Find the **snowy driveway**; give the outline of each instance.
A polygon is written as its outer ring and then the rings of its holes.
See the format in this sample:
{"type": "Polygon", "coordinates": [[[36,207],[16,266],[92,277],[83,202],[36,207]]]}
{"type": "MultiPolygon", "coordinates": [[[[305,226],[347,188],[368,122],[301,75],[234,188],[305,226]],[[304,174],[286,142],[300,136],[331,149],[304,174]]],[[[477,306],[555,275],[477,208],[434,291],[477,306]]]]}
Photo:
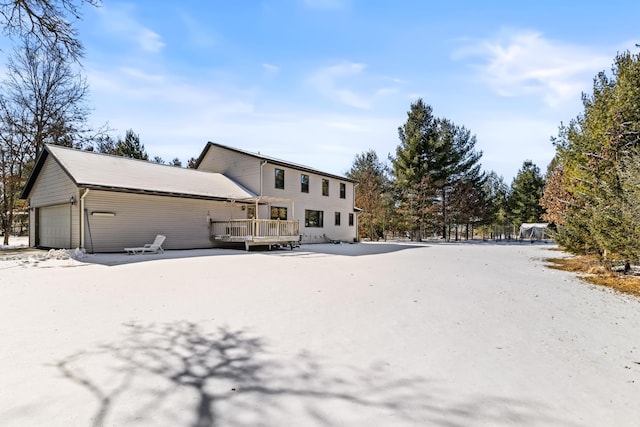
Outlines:
{"type": "Polygon", "coordinates": [[[640,300],[582,283],[571,274],[547,268],[543,259],[560,255],[548,245],[512,244],[378,244],[304,246],[294,251],[250,252],[224,250],[170,251],[163,255],[128,256],[120,254],[90,255],[82,261],[24,259],[0,256],[0,426],[476,426],[636,426],[640,417],[640,300]]]}

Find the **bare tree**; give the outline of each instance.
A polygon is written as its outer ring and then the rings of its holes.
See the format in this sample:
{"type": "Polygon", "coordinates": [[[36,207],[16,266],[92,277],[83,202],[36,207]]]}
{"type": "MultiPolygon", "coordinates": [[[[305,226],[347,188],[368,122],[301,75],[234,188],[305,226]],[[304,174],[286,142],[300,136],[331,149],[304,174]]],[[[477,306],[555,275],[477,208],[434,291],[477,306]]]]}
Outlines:
{"type": "Polygon", "coordinates": [[[83,55],[83,47],[78,37],[77,31],[72,22],[80,19],[82,6],[86,4],[97,7],[102,4],[101,0],[5,0],[0,2],[0,16],[5,34],[20,38],[29,37],[36,40],[48,49],[62,50],[65,55],[77,62],[83,55]]]}
{"type": "Polygon", "coordinates": [[[84,78],[70,66],[71,58],[63,51],[45,46],[37,40],[26,36],[20,49],[16,49],[7,66],[8,75],[0,85],[0,173],[2,179],[0,190],[0,216],[5,243],[7,245],[15,210],[21,206],[18,200],[20,189],[31,170],[33,163],[45,143],[77,147],[82,146],[84,137],[89,130],[85,126],[88,113],[88,108],[85,103],[88,87],[84,78]]]}

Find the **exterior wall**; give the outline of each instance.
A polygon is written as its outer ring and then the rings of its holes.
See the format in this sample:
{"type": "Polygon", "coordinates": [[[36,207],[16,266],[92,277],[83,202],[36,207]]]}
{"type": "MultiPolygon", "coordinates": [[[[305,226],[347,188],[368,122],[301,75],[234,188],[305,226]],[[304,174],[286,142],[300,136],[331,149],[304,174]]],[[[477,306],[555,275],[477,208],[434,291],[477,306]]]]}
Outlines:
{"type": "Polygon", "coordinates": [[[328,238],[332,240],[353,241],[356,237],[357,225],[353,209],[354,193],[354,183],[295,169],[271,164],[266,164],[263,171],[263,195],[294,200],[294,211],[292,216],[290,203],[273,203],[268,206],[262,207],[259,214],[261,218],[270,219],[270,206],[288,207],[288,219],[299,219],[302,238],[302,243],[315,243],[326,242],[328,238]],[[305,210],[323,211],[323,227],[305,227],[305,210]],[[285,176],[284,189],[275,188],[275,168],[284,170],[285,176]],[[301,174],[309,175],[309,192],[304,194],[301,190],[301,174]],[[329,183],[329,196],[322,196],[322,179],[327,179],[329,183]],[[345,199],[340,199],[340,183],[344,183],[346,187],[345,199]],[[339,226],[335,225],[335,212],[340,212],[341,221],[339,226]],[[354,214],[354,225],[349,227],[348,218],[349,212],[354,214]]]}
{"type": "Polygon", "coordinates": [[[208,150],[198,167],[200,171],[221,173],[234,180],[256,194],[260,194],[260,160],[256,158],[212,145],[208,150]]]}
{"type": "Polygon", "coordinates": [[[246,219],[246,212],[241,210],[241,206],[223,202],[151,195],[145,195],[91,190],[86,197],[84,205],[87,212],[88,221],[85,221],[85,249],[95,252],[122,252],[124,247],[136,247],[152,242],[157,234],[166,235],[163,249],[185,249],[208,248],[215,246],[209,239],[208,214],[213,220],[236,219],[246,219]],[[103,216],[91,215],[95,212],[113,212],[116,216],[103,216]]]}
{"type": "Polygon", "coordinates": [[[261,160],[253,156],[212,145],[199,165],[199,170],[222,173],[259,195],[290,199],[294,202],[293,211],[290,203],[284,202],[259,207],[258,217],[262,219],[270,219],[270,206],[287,207],[288,219],[299,220],[303,243],[319,243],[331,240],[353,241],[357,236],[357,216],[354,211],[354,183],[316,173],[302,171],[294,167],[281,166],[268,163],[262,167],[262,188],[260,184],[260,168],[261,160]],[[307,210],[324,211],[324,227],[305,227],[305,212],[307,210]],[[285,182],[284,189],[275,188],[275,168],[285,170],[285,182]],[[301,173],[310,176],[309,193],[301,193],[301,173]],[[322,196],[322,179],[329,179],[329,196],[322,196]],[[339,183],[346,184],[346,194],[344,199],[340,198],[339,183]],[[335,225],[335,212],[340,212],[341,220],[339,227],[335,225]],[[348,220],[350,212],[354,215],[354,224],[350,227],[348,220]]]}
{"type": "Polygon", "coordinates": [[[69,199],[73,196],[77,202],[79,199],[79,193],[78,189],[73,182],[56,161],[49,155],[45,161],[36,181],[31,190],[29,196],[29,203],[32,208],[29,212],[29,246],[35,246],[38,244],[37,239],[37,209],[44,207],[58,205],[68,205],[71,213],[71,247],[75,247],[79,246],[79,217],[80,219],[79,202],[72,206],[69,199]]]}

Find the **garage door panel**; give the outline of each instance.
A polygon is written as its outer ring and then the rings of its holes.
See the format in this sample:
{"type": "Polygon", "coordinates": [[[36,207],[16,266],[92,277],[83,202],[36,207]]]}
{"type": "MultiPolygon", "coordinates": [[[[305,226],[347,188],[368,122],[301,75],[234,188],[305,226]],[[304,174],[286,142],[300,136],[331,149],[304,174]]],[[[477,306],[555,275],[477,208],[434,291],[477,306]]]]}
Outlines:
{"type": "Polygon", "coordinates": [[[39,209],[39,246],[57,248],[70,248],[70,214],[69,205],[60,205],[47,207],[39,209]]]}

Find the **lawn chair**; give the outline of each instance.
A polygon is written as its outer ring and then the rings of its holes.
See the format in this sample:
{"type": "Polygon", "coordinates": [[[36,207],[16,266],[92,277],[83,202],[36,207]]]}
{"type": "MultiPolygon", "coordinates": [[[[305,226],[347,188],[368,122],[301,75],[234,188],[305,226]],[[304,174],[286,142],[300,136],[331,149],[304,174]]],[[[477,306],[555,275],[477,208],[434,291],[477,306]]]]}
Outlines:
{"type": "Polygon", "coordinates": [[[161,245],[162,245],[166,238],[166,236],[162,235],[157,235],[153,243],[146,244],[142,247],[124,248],[125,251],[129,254],[142,254],[146,252],[159,253],[163,253],[164,251],[161,245]]]}

